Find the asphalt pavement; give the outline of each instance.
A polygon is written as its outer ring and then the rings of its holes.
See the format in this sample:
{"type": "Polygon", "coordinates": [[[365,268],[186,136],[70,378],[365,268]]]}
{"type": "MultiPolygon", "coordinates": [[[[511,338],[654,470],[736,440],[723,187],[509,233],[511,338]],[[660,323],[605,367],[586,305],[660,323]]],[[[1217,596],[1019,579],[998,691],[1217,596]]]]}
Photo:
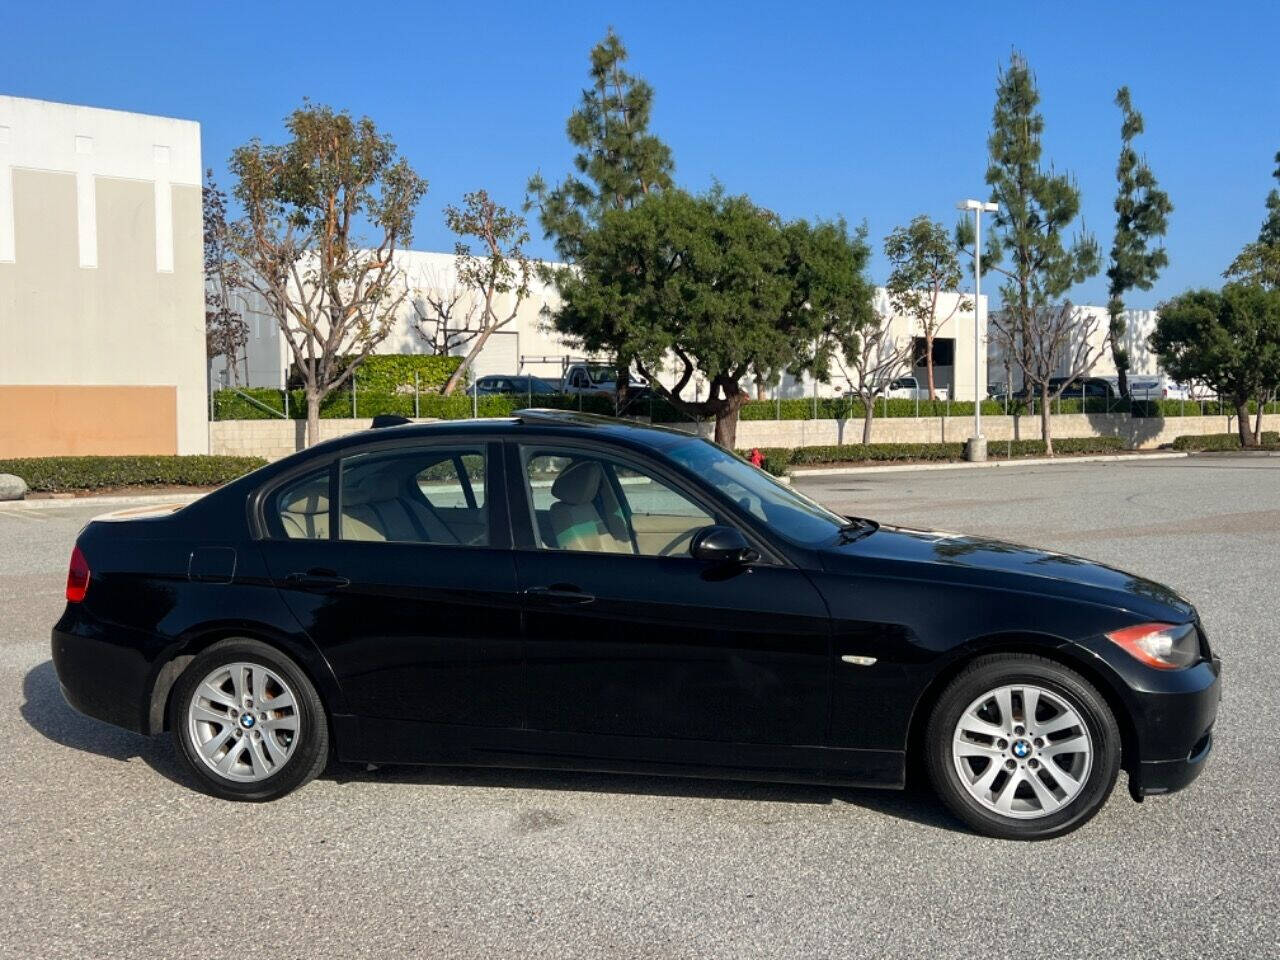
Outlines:
{"type": "Polygon", "coordinates": [[[987,840],[965,830],[928,794],[552,773],[399,768],[370,771],[335,764],[309,787],[270,805],[229,804],[192,791],[167,739],[146,739],[81,717],[64,704],[49,659],[49,629],[61,611],[67,559],[78,528],[98,509],[80,504],[0,514],[0,957],[298,957],[494,957],[1269,958],[1280,956],[1280,692],[1275,611],[1280,572],[1280,459],[1209,458],[810,478],[796,487],[844,512],[919,527],[980,533],[1084,555],[1168,583],[1195,602],[1225,667],[1225,696],[1208,771],[1190,790],[1136,805],[1121,784],[1096,820],[1067,838],[1031,845],[987,840]]]}

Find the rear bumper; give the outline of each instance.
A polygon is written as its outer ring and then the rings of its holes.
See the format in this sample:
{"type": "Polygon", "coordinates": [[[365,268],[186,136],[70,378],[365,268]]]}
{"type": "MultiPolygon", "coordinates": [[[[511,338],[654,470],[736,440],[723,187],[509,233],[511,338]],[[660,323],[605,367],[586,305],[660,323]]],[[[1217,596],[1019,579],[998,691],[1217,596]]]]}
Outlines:
{"type": "Polygon", "coordinates": [[[149,701],[151,667],[138,650],[108,639],[92,622],[69,609],[52,630],[51,645],[52,658],[63,696],[69,705],[82,714],[139,733],[146,733],[146,705],[149,701]]]}

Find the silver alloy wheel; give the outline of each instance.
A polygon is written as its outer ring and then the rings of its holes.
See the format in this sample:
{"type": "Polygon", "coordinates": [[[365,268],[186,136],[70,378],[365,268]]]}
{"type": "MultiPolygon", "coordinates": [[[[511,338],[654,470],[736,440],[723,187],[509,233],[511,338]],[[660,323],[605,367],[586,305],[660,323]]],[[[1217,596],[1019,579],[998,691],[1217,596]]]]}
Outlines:
{"type": "Polygon", "coordinates": [[[204,764],[221,777],[238,782],[258,782],[274,774],[286,764],[300,740],[301,718],[293,692],[277,672],[257,663],[236,662],[219,667],[206,676],[193,693],[187,711],[188,729],[191,741],[204,764]]]}
{"type": "Polygon", "coordinates": [[[955,727],[952,749],[955,768],[967,792],[984,807],[1000,815],[1017,819],[1036,819],[1056,813],[1077,797],[1088,779],[1093,759],[1092,737],[1081,710],[1062,695],[1031,683],[1000,686],[975,699],[964,711],[955,727]]]}

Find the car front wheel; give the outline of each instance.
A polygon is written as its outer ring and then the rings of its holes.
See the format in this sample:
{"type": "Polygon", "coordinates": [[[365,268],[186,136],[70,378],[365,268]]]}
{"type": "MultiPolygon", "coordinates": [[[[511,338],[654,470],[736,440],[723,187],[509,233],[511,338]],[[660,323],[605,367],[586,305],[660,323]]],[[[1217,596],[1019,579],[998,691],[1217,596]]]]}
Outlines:
{"type": "Polygon", "coordinates": [[[176,683],[170,705],[170,724],[181,758],[206,790],[225,799],[260,801],[276,799],[306,783],[322,771],[328,759],[329,741],[325,712],[313,684],[291,659],[266,644],[244,638],[219,642],[193,659],[176,683]]]}
{"type": "Polygon", "coordinates": [[[1096,814],[1111,793],[1120,768],[1120,739],[1116,721],[1102,696],[1083,677],[1059,663],[1033,655],[996,655],[978,658],[946,687],[933,712],[926,733],[929,775],[940,797],[955,814],[979,832],[1004,839],[1048,839],[1078,828],[1096,814]]]}

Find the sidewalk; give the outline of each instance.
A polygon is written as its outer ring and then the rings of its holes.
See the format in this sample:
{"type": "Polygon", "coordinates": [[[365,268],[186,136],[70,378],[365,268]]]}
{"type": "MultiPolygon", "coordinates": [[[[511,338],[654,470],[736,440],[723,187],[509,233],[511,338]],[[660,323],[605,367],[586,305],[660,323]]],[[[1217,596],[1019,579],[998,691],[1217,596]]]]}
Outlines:
{"type": "Polygon", "coordinates": [[[1003,459],[992,459],[982,462],[955,461],[951,462],[884,463],[879,465],[870,465],[794,468],[789,473],[793,479],[800,480],[810,477],[839,476],[876,473],[1003,468],[1027,466],[1050,465],[1186,458],[1190,454],[1181,451],[1171,452],[1162,451],[1157,453],[1137,453],[1050,457],[1034,457],[1003,459]]]}
{"type": "Polygon", "coordinates": [[[191,503],[205,495],[205,491],[198,493],[181,493],[56,497],[49,497],[12,501],[0,501],[0,511],[53,509],[69,507],[107,507],[158,504],[191,503]]]}

